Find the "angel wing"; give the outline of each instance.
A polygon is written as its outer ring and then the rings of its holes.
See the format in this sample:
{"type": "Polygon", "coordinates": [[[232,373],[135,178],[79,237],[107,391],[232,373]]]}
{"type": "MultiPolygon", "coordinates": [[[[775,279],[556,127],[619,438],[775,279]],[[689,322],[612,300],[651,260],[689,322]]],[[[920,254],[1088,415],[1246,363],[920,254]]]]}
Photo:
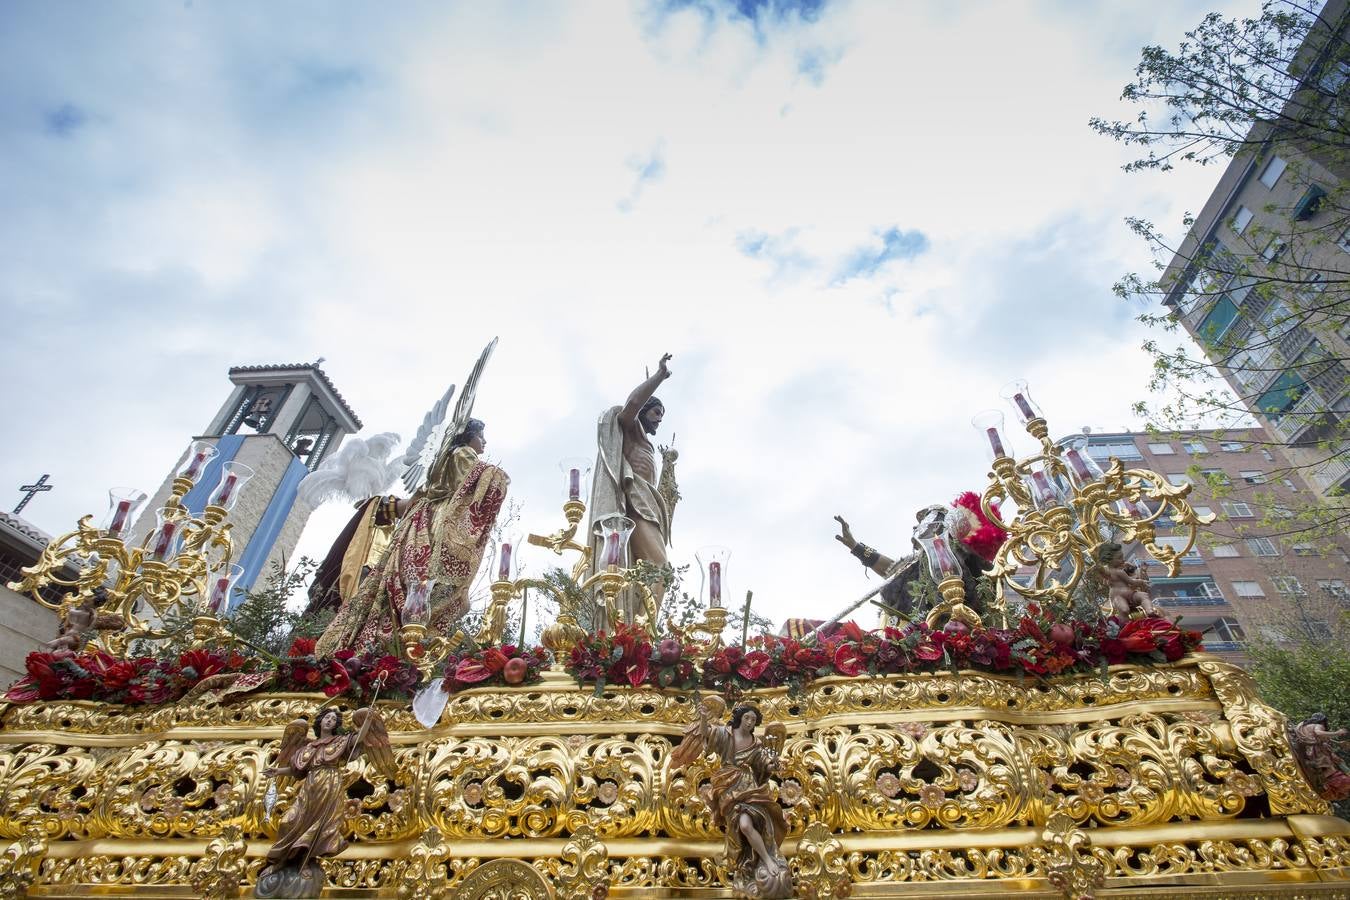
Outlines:
{"type": "Polygon", "coordinates": [[[310,722],[304,718],[296,718],[285,727],[276,759],[274,765],[278,768],[289,766],[296,751],[304,745],[310,728],[310,722]]]}
{"type": "Polygon", "coordinates": [[[358,501],[386,493],[396,480],[402,465],[402,458],[389,459],[390,453],[401,439],[397,433],[381,433],[368,438],[351,438],[344,442],[337,452],[326,458],[320,466],[301,481],[298,492],[300,498],[315,507],[332,500],[358,501]]]}
{"type": "Polygon", "coordinates": [[[388,733],[382,718],[378,712],[368,707],[359,709],[352,714],[352,722],[361,738],[363,750],[378,772],[392,779],[397,773],[397,767],[393,754],[388,733]]]}
{"type": "Polygon", "coordinates": [[[435,433],[444,421],[447,410],[456,390],[456,385],[451,384],[445,393],[427,413],[418,429],[416,434],[400,460],[405,467],[402,479],[409,492],[414,492],[422,483],[431,460],[427,449],[435,433]]]}
{"type": "Polygon", "coordinates": [[[465,429],[470,419],[479,381],[488,361],[496,347],[499,338],[494,337],[484,348],[469,375],[465,381],[446,429],[442,435],[438,456],[446,451],[450,442],[465,429]]]}
{"type": "Polygon", "coordinates": [[[726,704],[722,698],[712,694],[701,701],[702,714],[689,726],[685,729],[683,740],[672,753],[670,767],[672,771],[686,767],[701,757],[705,750],[704,727],[707,722],[720,720],[725,714],[726,704]]]}
{"type": "Polygon", "coordinates": [[[765,726],[764,745],[777,756],[781,756],[786,741],[786,728],[783,722],[775,722],[765,726]]]}

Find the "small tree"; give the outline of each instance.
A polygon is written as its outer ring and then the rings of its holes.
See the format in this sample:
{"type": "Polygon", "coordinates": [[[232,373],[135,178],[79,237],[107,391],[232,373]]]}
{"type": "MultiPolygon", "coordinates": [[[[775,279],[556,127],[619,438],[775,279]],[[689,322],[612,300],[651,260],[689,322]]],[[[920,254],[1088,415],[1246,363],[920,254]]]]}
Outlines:
{"type": "Polygon", "coordinates": [[[275,656],[283,656],[292,641],[298,637],[318,637],[332,620],[332,611],[326,611],[316,616],[303,617],[299,611],[289,607],[291,597],[301,594],[318,564],[313,560],[303,557],[294,569],[287,571],[282,563],[276,564],[262,587],[246,592],[245,597],[227,621],[228,627],[242,642],[241,651],[247,654],[261,652],[275,656]]]}

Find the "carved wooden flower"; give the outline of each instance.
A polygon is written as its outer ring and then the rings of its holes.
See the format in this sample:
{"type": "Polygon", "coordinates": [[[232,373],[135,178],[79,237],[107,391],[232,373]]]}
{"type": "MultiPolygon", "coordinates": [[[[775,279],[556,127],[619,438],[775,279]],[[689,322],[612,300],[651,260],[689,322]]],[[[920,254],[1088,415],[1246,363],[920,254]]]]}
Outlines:
{"type": "Polygon", "coordinates": [[[617,784],[612,781],[605,781],[600,783],[597,789],[597,799],[602,803],[606,805],[611,805],[617,801],[619,794],[619,790],[617,784]]]}
{"type": "Polygon", "coordinates": [[[171,796],[164,800],[162,808],[164,813],[171,818],[175,818],[182,815],[185,807],[182,798],[175,796],[171,796]]]}
{"type": "Polygon", "coordinates": [[[1123,790],[1129,788],[1133,783],[1133,776],[1128,770],[1119,766],[1113,768],[1114,779],[1114,783],[1116,787],[1123,790]]]}
{"type": "Polygon", "coordinates": [[[919,802],[925,807],[931,809],[936,809],[942,805],[946,798],[945,790],[936,785],[930,784],[926,784],[919,788],[919,802]]]}
{"type": "Polygon", "coordinates": [[[1083,800],[1089,803],[1095,804],[1100,802],[1104,797],[1104,789],[1100,784],[1090,781],[1086,781],[1079,786],[1078,793],[1083,800]]]}
{"type": "Polygon", "coordinates": [[[1229,785],[1239,794],[1244,797],[1252,797],[1263,793],[1263,788],[1259,779],[1243,772],[1233,771],[1227,779],[1229,785]]]}
{"type": "Polygon", "coordinates": [[[477,805],[482,802],[483,796],[483,791],[481,783],[476,781],[471,781],[466,784],[463,789],[462,796],[465,803],[471,805],[477,805]]]}
{"type": "Polygon", "coordinates": [[[898,729],[916,740],[920,740],[928,734],[928,728],[924,723],[918,722],[903,722],[898,729]]]}
{"type": "Polygon", "coordinates": [[[790,805],[794,805],[801,801],[803,794],[800,783],[794,779],[786,779],[781,783],[779,791],[779,798],[790,805]]]}
{"type": "Polygon", "coordinates": [[[406,801],[406,793],[402,788],[391,793],[387,800],[387,804],[390,810],[395,813],[399,812],[404,808],[406,801]]]}
{"type": "Polygon", "coordinates": [[[884,772],[877,776],[875,784],[878,791],[884,796],[889,798],[893,798],[899,793],[901,786],[900,780],[894,773],[884,772]]]}
{"type": "Polygon", "coordinates": [[[975,772],[964,768],[957,769],[957,781],[961,790],[966,791],[972,791],[979,785],[979,779],[975,772]]]}

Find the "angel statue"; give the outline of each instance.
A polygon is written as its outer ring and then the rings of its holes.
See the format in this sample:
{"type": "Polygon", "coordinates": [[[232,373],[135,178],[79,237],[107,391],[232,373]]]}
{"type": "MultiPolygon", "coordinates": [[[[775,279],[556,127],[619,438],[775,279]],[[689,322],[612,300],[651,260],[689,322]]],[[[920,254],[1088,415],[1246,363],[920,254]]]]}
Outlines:
{"type": "Polygon", "coordinates": [[[728,725],[715,725],[710,721],[726,712],[723,700],[709,696],[698,706],[697,720],[686,730],[684,739],[671,755],[671,770],[687,767],[707,752],[715,754],[722,764],[711,778],[713,822],[725,832],[725,863],[732,877],[732,887],[738,896],[756,898],[786,898],[794,896],[790,871],[780,849],[787,832],[787,822],[768,779],[778,774],[786,730],[780,722],[767,727],[764,741],[754,734],[761,717],[756,707],[742,704],[733,710],[728,725]]]}
{"type": "Polygon", "coordinates": [[[486,448],[485,423],[470,417],[478,379],[496,343],[495,339],[485,349],[461,393],[443,440],[424,477],[417,473],[413,497],[396,501],[390,515],[398,520],[386,551],[360,582],[353,597],[342,604],[335,617],[316,644],[316,654],[327,656],[347,647],[358,651],[369,646],[383,647],[395,639],[401,627],[407,585],[429,580],[435,583],[430,600],[430,630],[445,635],[468,610],[468,592],[508,490],[509,478],[503,470],[480,457],[486,448]]]}
{"type": "Polygon", "coordinates": [[[347,765],[363,751],[380,773],[391,778],[397,773],[387,730],[377,710],[363,707],[352,714],[355,733],[342,732],[340,711],[334,707],[321,710],[312,725],[313,736],[309,737],[310,723],[302,717],[293,721],[285,729],[275,765],[263,771],[265,777],[300,779],[300,785],[280,824],[277,839],[267,854],[267,864],[260,874],[253,895],[259,898],[294,898],[319,896],[326,882],[323,870],[316,860],[340,854],[348,844],[341,834],[347,805],[347,765]]]}

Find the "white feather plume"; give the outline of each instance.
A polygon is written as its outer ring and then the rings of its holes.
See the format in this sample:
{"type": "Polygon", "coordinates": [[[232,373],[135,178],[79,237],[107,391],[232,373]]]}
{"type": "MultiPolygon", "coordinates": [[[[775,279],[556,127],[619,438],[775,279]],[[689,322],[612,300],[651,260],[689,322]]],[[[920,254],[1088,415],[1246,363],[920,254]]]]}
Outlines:
{"type": "Polygon", "coordinates": [[[299,487],[299,497],[314,507],[333,500],[354,502],[386,493],[398,478],[404,468],[401,456],[390,459],[390,455],[401,439],[397,433],[385,432],[366,438],[351,438],[346,441],[312,473],[302,480],[299,487]]]}

